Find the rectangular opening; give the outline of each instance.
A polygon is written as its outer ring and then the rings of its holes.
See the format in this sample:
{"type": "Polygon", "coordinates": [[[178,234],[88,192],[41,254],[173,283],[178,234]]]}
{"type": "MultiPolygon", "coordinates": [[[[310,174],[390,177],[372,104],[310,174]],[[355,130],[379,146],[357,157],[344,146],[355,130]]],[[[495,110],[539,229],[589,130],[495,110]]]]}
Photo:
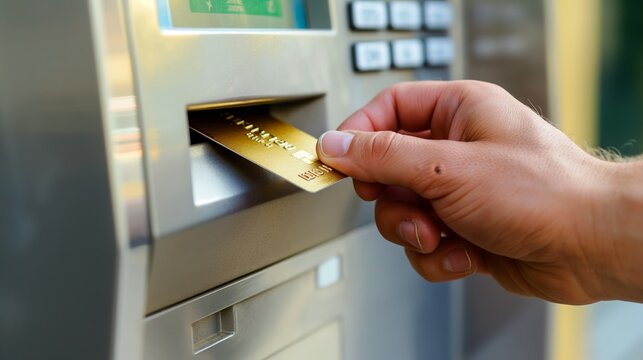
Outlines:
{"type": "MultiPolygon", "coordinates": [[[[206,208],[212,217],[220,216],[299,191],[295,186],[219,145],[213,143],[200,134],[190,130],[190,158],[194,205],[206,208]]],[[[218,114],[223,111],[238,113],[254,113],[267,114],[286,122],[317,137],[326,130],[327,116],[324,95],[314,95],[304,97],[260,98],[236,100],[207,104],[192,105],[188,107],[188,122],[198,119],[208,121],[222,121],[218,114]]]]}
{"type": "Polygon", "coordinates": [[[193,352],[197,354],[235,335],[235,328],[234,309],[231,305],[230,307],[210,315],[197,321],[192,324],[193,352]]]}

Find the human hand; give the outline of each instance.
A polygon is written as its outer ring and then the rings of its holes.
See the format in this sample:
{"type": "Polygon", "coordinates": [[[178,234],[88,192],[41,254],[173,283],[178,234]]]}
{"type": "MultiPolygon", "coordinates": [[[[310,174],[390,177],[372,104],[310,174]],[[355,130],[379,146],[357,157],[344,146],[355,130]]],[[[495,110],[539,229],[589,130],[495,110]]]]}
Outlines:
{"type": "MultiPolygon", "coordinates": [[[[611,281],[620,275],[624,271],[619,262],[609,227],[616,225],[605,220],[603,214],[610,189],[604,184],[612,165],[588,155],[558,130],[498,86],[480,82],[458,81],[454,82],[420,82],[399,84],[385,90],[364,107],[349,117],[337,130],[323,134],[318,144],[318,155],[323,162],[352,177],[357,194],[365,200],[376,200],[375,220],[382,237],[405,247],[409,260],[418,273],[430,281],[454,280],[476,273],[490,274],[508,291],[561,303],[582,304],[610,298],[643,299],[643,283],[635,294],[618,293],[611,281]]],[[[626,279],[637,281],[640,271],[626,279]]]]}

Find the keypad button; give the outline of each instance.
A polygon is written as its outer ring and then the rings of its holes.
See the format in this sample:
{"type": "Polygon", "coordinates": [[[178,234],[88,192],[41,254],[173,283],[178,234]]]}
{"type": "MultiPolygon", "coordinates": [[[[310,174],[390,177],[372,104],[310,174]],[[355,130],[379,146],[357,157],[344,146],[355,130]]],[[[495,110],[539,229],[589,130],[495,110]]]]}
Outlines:
{"type": "Polygon", "coordinates": [[[353,49],[353,53],[355,70],[359,72],[382,70],[389,69],[391,65],[390,49],[388,43],[384,41],[373,41],[371,42],[363,42],[354,44],[353,49]]]}
{"type": "Polygon", "coordinates": [[[418,30],[422,25],[421,4],[417,1],[394,1],[389,4],[390,24],[391,28],[395,30],[418,30]]]}
{"type": "Polygon", "coordinates": [[[450,65],[453,61],[454,57],[454,47],[453,43],[451,39],[447,37],[434,37],[426,39],[425,45],[426,49],[426,53],[427,63],[431,66],[446,66],[450,65]]]}
{"type": "Polygon", "coordinates": [[[425,62],[424,51],[422,41],[418,39],[406,39],[402,40],[396,40],[392,42],[392,52],[393,58],[392,62],[394,67],[399,68],[414,68],[421,67],[425,62]]]}
{"type": "Polygon", "coordinates": [[[350,24],[353,29],[362,30],[371,30],[386,29],[388,26],[388,16],[386,4],[382,1],[354,1],[349,4],[350,24]]]}
{"type": "Polygon", "coordinates": [[[424,4],[424,15],[425,27],[430,30],[447,30],[451,25],[453,17],[451,5],[445,1],[426,1],[424,4]]]}

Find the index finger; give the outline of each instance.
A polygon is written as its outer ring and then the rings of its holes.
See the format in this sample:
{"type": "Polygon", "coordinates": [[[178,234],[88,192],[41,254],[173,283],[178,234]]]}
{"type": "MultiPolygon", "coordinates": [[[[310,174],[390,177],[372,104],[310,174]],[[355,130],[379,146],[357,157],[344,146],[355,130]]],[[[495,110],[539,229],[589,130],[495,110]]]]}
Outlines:
{"type": "Polygon", "coordinates": [[[462,81],[419,81],[413,82],[399,83],[384,90],[366,105],[354,113],[339,126],[338,130],[385,131],[398,131],[419,132],[430,130],[434,138],[447,138],[452,120],[456,113],[459,106],[463,100],[465,87],[462,81]]]}

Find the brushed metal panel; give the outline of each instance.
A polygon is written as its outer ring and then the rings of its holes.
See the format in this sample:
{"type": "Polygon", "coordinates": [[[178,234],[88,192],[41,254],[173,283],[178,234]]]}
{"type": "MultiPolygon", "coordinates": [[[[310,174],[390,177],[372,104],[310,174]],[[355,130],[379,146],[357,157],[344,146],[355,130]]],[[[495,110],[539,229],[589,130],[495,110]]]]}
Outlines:
{"type": "Polygon", "coordinates": [[[351,182],[342,182],[327,190],[322,197],[303,192],[299,192],[281,199],[231,214],[210,222],[206,222],[169,236],[155,245],[154,255],[149,282],[147,310],[151,313],[208,290],[217,284],[222,284],[302,251],[367,222],[371,212],[371,207],[359,206],[351,198],[340,195],[352,190],[351,182]],[[311,198],[315,199],[314,206],[320,209],[328,209],[323,214],[309,205],[311,198]]]}
{"type": "Polygon", "coordinates": [[[343,291],[345,286],[342,281],[332,286],[321,289],[316,287],[315,268],[327,258],[341,254],[343,250],[342,242],[335,242],[330,245],[319,247],[300,256],[286,260],[272,267],[246,277],[200,297],[149,317],[146,321],[147,334],[145,359],[167,360],[192,359],[196,354],[200,357],[230,359],[259,359],[264,358],[278,351],[304,335],[310,333],[336,318],[342,310],[343,291]],[[210,315],[227,308],[234,312],[234,324],[231,329],[232,336],[209,347],[195,352],[192,346],[193,324],[210,315]]]}
{"type": "Polygon", "coordinates": [[[334,322],[316,331],[316,332],[307,336],[268,358],[265,360],[298,360],[302,359],[313,360],[341,360],[341,330],[339,322],[334,322]]]}
{"type": "Polygon", "coordinates": [[[502,86],[518,99],[545,116],[550,116],[548,94],[547,54],[545,8],[543,0],[476,0],[463,2],[463,21],[465,25],[464,43],[467,55],[465,77],[495,83],[502,86]]]}
{"type": "Polygon", "coordinates": [[[66,0],[35,5],[19,1],[0,1],[0,199],[0,359],[110,359],[112,345],[117,248],[106,146],[107,142],[101,110],[100,91],[89,4],[81,0],[66,0]]]}
{"type": "Polygon", "coordinates": [[[112,348],[112,359],[136,359],[142,356],[143,321],[148,272],[148,265],[151,240],[149,225],[147,199],[147,187],[143,165],[143,151],[140,119],[137,115],[137,103],[133,79],[131,56],[122,5],[120,1],[91,0],[89,16],[92,22],[92,30],[97,66],[97,75],[100,86],[100,100],[105,132],[109,178],[112,190],[113,214],[117,248],[116,291],[113,308],[115,309],[112,348]]]}

